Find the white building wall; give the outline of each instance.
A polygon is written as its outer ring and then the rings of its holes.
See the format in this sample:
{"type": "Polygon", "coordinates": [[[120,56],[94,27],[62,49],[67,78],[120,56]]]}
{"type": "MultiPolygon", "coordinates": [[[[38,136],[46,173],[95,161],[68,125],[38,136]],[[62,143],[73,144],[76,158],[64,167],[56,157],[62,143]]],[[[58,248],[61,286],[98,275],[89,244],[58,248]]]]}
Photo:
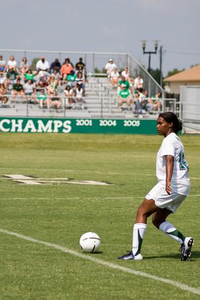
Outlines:
{"type": "Polygon", "coordinates": [[[200,85],[196,86],[181,86],[180,89],[180,99],[181,117],[185,126],[192,129],[199,131],[200,129],[200,85]]]}

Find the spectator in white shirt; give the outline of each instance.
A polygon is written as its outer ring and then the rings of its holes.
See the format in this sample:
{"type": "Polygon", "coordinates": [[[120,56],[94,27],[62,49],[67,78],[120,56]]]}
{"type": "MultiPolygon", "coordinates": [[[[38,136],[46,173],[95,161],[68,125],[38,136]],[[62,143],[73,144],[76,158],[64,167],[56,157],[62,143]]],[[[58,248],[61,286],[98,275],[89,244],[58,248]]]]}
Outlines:
{"type": "Polygon", "coordinates": [[[130,75],[128,67],[127,67],[122,71],[121,75],[123,75],[124,76],[126,80],[130,82],[130,75]]]}
{"type": "Polygon", "coordinates": [[[143,84],[144,82],[141,76],[142,75],[138,75],[135,79],[134,84],[134,89],[140,92],[142,92],[143,88],[143,84]]]}
{"type": "Polygon", "coordinates": [[[109,59],[109,60],[105,67],[106,71],[108,75],[108,78],[110,78],[111,72],[116,68],[117,68],[116,64],[114,63],[113,59],[109,59]]]}
{"type": "Polygon", "coordinates": [[[37,63],[36,65],[36,69],[39,73],[41,71],[45,72],[49,72],[50,67],[49,63],[45,58],[44,56],[42,57],[41,58],[37,63]]]}
{"type": "Polygon", "coordinates": [[[120,76],[118,71],[117,68],[113,68],[115,69],[111,72],[110,77],[110,79],[112,86],[113,87],[118,84],[119,78],[120,76]]]}
{"type": "Polygon", "coordinates": [[[16,71],[17,69],[17,62],[15,60],[14,56],[11,55],[9,60],[7,64],[8,68],[11,69],[12,69],[16,71]]]}

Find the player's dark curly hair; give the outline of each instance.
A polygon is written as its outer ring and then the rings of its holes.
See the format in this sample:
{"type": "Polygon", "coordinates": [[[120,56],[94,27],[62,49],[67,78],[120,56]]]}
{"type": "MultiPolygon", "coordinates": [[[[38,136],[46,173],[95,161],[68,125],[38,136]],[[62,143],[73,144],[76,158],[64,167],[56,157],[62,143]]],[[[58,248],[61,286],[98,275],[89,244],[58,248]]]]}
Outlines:
{"type": "Polygon", "coordinates": [[[168,123],[173,123],[173,127],[172,127],[174,132],[177,133],[178,133],[178,131],[182,130],[182,123],[178,118],[173,112],[167,112],[159,114],[159,117],[161,117],[168,123]]]}

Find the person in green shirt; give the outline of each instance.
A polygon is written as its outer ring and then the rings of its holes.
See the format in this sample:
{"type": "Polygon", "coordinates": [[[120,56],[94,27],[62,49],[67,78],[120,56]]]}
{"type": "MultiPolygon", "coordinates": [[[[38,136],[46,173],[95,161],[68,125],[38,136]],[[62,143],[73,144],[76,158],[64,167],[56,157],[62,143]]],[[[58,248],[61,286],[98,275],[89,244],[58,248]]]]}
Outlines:
{"type": "Polygon", "coordinates": [[[29,69],[24,75],[24,80],[25,84],[28,80],[32,80],[30,81],[35,82],[34,77],[39,73],[33,73],[31,69],[29,69]]]}
{"type": "Polygon", "coordinates": [[[15,81],[17,82],[13,84],[12,95],[12,101],[14,102],[16,98],[17,95],[24,96],[25,96],[23,85],[20,83],[20,78],[19,78],[15,81]]]}
{"type": "Polygon", "coordinates": [[[130,84],[129,83],[126,79],[125,76],[122,75],[121,78],[121,80],[119,80],[118,85],[118,95],[121,89],[122,89],[122,85],[127,87],[125,88],[128,89],[130,88],[130,84]]]}
{"type": "Polygon", "coordinates": [[[122,106],[125,102],[128,106],[129,107],[131,105],[132,101],[129,89],[127,89],[125,84],[123,85],[122,83],[121,88],[121,90],[119,92],[119,102],[118,106],[121,107],[122,107],[122,106]]]}
{"type": "Polygon", "coordinates": [[[19,76],[19,72],[12,68],[9,68],[6,74],[5,85],[6,89],[7,88],[11,87],[12,90],[12,86],[13,84],[19,76]]]}
{"type": "Polygon", "coordinates": [[[45,90],[43,89],[42,89],[37,93],[36,98],[36,102],[39,103],[39,107],[42,108],[43,108],[44,105],[47,106],[48,109],[50,106],[50,99],[48,97],[48,95],[47,95],[45,90]]]}
{"type": "Polygon", "coordinates": [[[70,86],[72,89],[75,85],[76,77],[76,75],[73,69],[70,73],[70,74],[67,75],[67,84],[70,85],[70,86]]]}

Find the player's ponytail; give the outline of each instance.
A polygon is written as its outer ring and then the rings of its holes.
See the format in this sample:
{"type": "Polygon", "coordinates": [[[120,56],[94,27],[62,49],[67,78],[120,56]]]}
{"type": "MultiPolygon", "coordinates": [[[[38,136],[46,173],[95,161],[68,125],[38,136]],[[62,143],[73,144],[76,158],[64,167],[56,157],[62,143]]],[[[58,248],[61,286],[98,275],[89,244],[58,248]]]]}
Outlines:
{"type": "Polygon", "coordinates": [[[173,112],[167,112],[159,114],[159,117],[161,117],[168,123],[173,123],[173,127],[172,127],[174,132],[177,134],[177,133],[179,133],[177,132],[182,130],[182,123],[173,112]]]}

